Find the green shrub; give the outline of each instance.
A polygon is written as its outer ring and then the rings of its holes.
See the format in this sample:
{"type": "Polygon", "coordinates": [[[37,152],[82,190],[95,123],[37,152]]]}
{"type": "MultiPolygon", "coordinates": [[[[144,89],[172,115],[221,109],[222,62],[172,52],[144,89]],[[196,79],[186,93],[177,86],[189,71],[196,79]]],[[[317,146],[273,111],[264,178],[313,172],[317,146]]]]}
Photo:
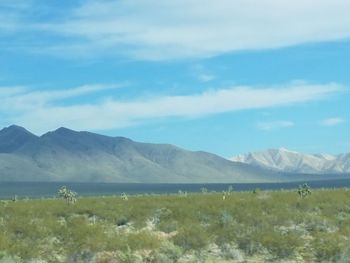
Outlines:
{"type": "Polygon", "coordinates": [[[179,231],[173,239],[175,244],[176,245],[182,248],[186,251],[191,250],[199,250],[205,248],[209,243],[209,238],[204,228],[200,226],[196,225],[190,225],[180,229],[179,231]]]}
{"type": "Polygon", "coordinates": [[[178,247],[173,244],[174,243],[168,242],[164,242],[159,249],[155,255],[154,263],[173,263],[178,262],[178,261],[182,254],[182,252],[181,248],[178,247]]]}
{"type": "Polygon", "coordinates": [[[126,251],[119,251],[118,256],[118,262],[123,263],[135,263],[137,260],[137,258],[129,247],[128,246],[126,251]]]}
{"type": "Polygon", "coordinates": [[[6,252],[1,252],[0,250],[0,263],[22,263],[23,261],[20,257],[16,256],[12,256],[7,254],[6,252]]]}
{"type": "Polygon", "coordinates": [[[118,227],[119,226],[122,226],[127,225],[127,224],[129,221],[127,217],[123,216],[122,216],[118,218],[116,223],[118,227]]]}
{"type": "Polygon", "coordinates": [[[178,229],[178,225],[179,225],[177,221],[173,220],[168,220],[166,221],[162,221],[158,223],[157,228],[159,230],[166,233],[170,233],[176,231],[178,229]]]}
{"type": "Polygon", "coordinates": [[[149,231],[146,230],[135,233],[131,233],[127,235],[127,243],[129,247],[133,250],[146,249],[155,249],[159,248],[160,244],[160,241],[155,234],[149,231]]]}
{"type": "Polygon", "coordinates": [[[345,243],[345,240],[337,235],[338,234],[330,233],[318,233],[312,243],[312,245],[315,251],[315,255],[317,259],[318,260],[324,262],[338,262],[338,260],[342,255],[350,246],[350,242],[345,243]]]}
{"type": "Polygon", "coordinates": [[[42,259],[48,262],[55,262],[55,256],[68,259],[73,257],[77,260],[89,259],[97,253],[115,253],[119,251],[126,256],[125,262],[139,259],[143,251],[151,251],[149,261],[152,255],[160,262],[175,262],[182,253],[201,254],[208,245],[215,243],[226,250],[227,258],[238,256],[241,250],[250,255],[268,251],[277,262],[282,262],[289,258],[293,259],[294,252],[299,252],[306,262],[330,262],[334,261],[345,262],[349,255],[350,217],[350,191],[342,189],[336,190],[318,190],[302,200],[292,191],[264,191],[269,198],[260,198],[261,194],[254,195],[249,192],[232,192],[224,203],[221,193],[200,194],[188,194],[186,198],[181,198],[177,195],[161,195],[131,196],[126,202],[119,197],[97,197],[82,198],[74,205],[67,205],[59,199],[21,200],[14,202],[0,202],[0,250],[5,252],[7,258],[17,256],[27,263],[31,259],[42,259]],[[157,230],[168,233],[176,231],[176,235],[169,239],[156,232],[142,230],[150,219],[154,221],[157,230]],[[120,229],[115,226],[128,224],[132,226],[120,229]],[[239,251],[233,244],[238,244],[239,251]],[[93,221],[92,217],[99,219],[93,221]],[[303,235],[308,236],[307,241],[303,235]]]}
{"type": "Polygon", "coordinates": [[[281,259],[287,258],[293,256],[298,247],[302,245],[301,240],[296,234],[292,233],[288,233],[284,234],[272,230],[270,231],[257,233],[254,238],[256,242],[260,244],[270,252],[274,257],[281,259]]]}
{"type": "Polygon", "coordinates": [[[247,234],[237,237],[237,240],[238,248],[242,250],[247,254],[249,255],[253,255],[258,253],[262,251],[263,249],[262,245],[254,239],[252,235],[247,233],[247,234]]]}

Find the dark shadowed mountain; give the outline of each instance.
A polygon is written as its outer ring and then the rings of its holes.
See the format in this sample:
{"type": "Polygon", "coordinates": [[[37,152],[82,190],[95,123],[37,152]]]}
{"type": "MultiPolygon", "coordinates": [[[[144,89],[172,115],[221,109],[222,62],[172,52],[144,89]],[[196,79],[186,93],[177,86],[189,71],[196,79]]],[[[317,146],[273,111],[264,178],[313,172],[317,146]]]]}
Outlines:
{"type": "MultiPolygon", "coordinates": [[[[87,132],[77,132],[63,127],[38,137],[20,126],[11,126],[0,131],[0,181],[66,181],[89,182],[119,182],[152,183],[218,183],[263,182],[289,181],[302,180],[308,176],[298,175],[293,177],[277,171],[273,171],[245,163],[230,161],[210,153],[188,151],[172,145],[143,143],[133,141],[123,137],[110,137],[87,132]]],[[[314,179],[319,179],[314,176],[310,176],[314,179]]]]}
{"type": "Polygon", "coordinates": [[[36,136],[20,126],[12,125],[12,126],[5,128],[0,131],[0,153],[10,153],[14,152],[22,146],[28,142],[37,138],[37,136],[36,136]]]}

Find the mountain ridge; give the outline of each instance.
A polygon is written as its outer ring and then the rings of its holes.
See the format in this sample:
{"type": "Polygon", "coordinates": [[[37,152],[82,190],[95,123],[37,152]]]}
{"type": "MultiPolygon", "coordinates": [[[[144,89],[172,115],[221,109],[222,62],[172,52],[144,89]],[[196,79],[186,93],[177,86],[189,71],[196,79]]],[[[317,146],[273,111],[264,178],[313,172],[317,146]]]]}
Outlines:
{"type": "MultiPolygon", "coordinates": [[[[308,170],[293,174],[280,170],[251,163],[246,163],[241,160],[228,160],[215,154],[202,151],[191,151],[169,144],[160,144],[137,142],[125,137],[113,137],[85,131],[76,131],[62,127],[39,136],[34,135],[23,127],[13,125],[0,130],[0,181],[11,181],[102,182],[131,183],[245,183],[268,182],[284,182],[310,180],[339,179],[350,175],[344,175],[340,173],[329,175],[313,173],[308,170]]],[[[277,163],[284,159],[280,156],[271,154],[270,159],[277,163]]],[[[339,157],[345,161],[350,159],[350,155],[344,154],[339,157]]],[[[316,158],[333,158],[321,155],[316,158]]],[[[350,172],[350,161],[347,165],[350,172]]]]}
{"type": "Polygon", "coordinates": [[[326,154],[309,154],[293,151],[283,148],[277,149],[269,149],[264,151],[247,153],[230,158],[229,160],[254,165],[254,166],[281,172],[298,173],[302,173],[323,174],[330,173],[339,174],[350,173],[350,154],[348,153],[336,155],[326,154]]]}
{"type": "Polygon", "coordinates": [[[22,127],[16,126],[11,126],[1,131],[11,130],[4,140],[0,140],[0,144],[8,142],[7,148],[0,152],[0,181],[68,181],[91,182],[123,182],[146,183],[203,183],[273,181],[284,180],[283,176],[258,169],[249,165],[232,162],[214,154],[200,151],[196,152],[186,150],[170,144],[157,144],[136,142],[124,137],[112,137],[84,131],[75,131],[62,127],[39,136],[33,135],[22,127]],[[16,140],[16,133],[25,136],[24,140],[16,140]]]}

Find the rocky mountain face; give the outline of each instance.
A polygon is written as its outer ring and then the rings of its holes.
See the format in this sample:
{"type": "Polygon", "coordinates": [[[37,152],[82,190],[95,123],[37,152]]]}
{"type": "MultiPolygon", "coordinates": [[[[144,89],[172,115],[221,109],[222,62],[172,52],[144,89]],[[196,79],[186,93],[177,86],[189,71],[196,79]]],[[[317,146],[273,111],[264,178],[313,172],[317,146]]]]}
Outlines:
{"type": "Polygon", "coordinates": [[[133,141],[123,137],[110,137],[87,132],[77,132],[63,127],[38,137],[20,126],[11,126],[0,130],[0,181],[67,181],[90,182],[124,182],[147,183],[223,183],[246,182],[268,182],[286,180],[281,174],[275,173],[243,163],[230,161],[213,154],[204,152],[194,152],[185,150],[172,145],[143,143],[133,141]]]}
{"type": "Polygon", "coordinates": [[[350,173],[350,153],[338,155],[318,154],[306,154],[287,150],[287,149],[282,148],[280,149],[272,149],[260,152],[248,153],[248,154],[236,156],[231,158],[232,161],[253,165],[259,167],[276,171],[292,173],[317,174],[339,174],[350,173]]]}

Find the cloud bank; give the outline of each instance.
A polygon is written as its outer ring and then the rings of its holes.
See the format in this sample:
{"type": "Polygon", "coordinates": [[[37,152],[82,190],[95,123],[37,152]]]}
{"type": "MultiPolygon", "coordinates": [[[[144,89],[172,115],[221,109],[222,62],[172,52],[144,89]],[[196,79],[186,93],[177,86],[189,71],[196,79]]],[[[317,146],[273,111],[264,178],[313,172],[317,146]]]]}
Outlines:
{"type": "MultiPolygon", "coordinates": [[[[51,35],[54,41],[41,43],[38,52],[48,52],[56,55],[73,57],[111,55],[124,56],[129,58],[145,60],[160,60],[209,57],[231,52],[246,50],[256,50],[277,48],[315,42],[345,40],[350,38],[350,1],[344,0],[287,0],[283,1],[275,0],[223,0],[219,1],[205,0],[181,0],[173,1],[145,0],[141,1],[135,0],[122,1],[118,0],[87,0],[66,9],[64,15],[60,14],[53,20],[47,19],[42,21],[23,15],[27,13],[31,14],[39,6],[34,1],[32,7],[24,6],[31,12],[23,12],[23,7],[19,7],[18,11],[4,12],[0,30],[9,31],[16,31],[51,35]]],[[[54,8],[47,4],[41,12],[49,11],[50,17],[55,17],[54,8]]]]}
{"type": "Polygon", "coordinates": [[[79,130],[107,130],[141,124],[148,121],[160,120],[166,118],[198,118],[228,112],[286,106],[323,99],[342,90],[341,86],[334,83],[317,85],[307,84],[293,84],[269,87],[255,87],[241,86],[224,89],[209,90],[202,93],[183,96],[156,96],[147,99],[137,98],[130,100],[119,100],[115,98],[107,98],[101,97],[98,102],[86,104],[80,103],[65,105],[59,102],[68,98],[96,92],[110,87],[102,85],[89,85],[68,90],[41,91],[18,88],[16,92],[10,94],[8,88],[0,88],[0,94],[8,94],[0,97],[0,108],[3,126],[14,123],[25,126],[35,132],[39,133],[62,126],[68,127],[79,130]]]}

